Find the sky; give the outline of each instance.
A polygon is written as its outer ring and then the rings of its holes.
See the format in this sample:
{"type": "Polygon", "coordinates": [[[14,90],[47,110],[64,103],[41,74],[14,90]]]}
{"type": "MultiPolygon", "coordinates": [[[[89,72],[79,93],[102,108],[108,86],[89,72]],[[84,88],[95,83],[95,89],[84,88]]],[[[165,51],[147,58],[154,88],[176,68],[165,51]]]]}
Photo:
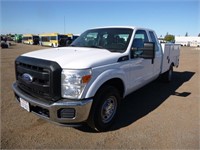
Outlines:
{"type": "Polygon", "coordinates": [[[92,0],[22,0],[0,0],[0,34],[13,34],[18,33],[25,34],[30,33],[34,34],[49,33],[59,32],[58,33],[66,33],[80,34],[86,30],[94,27],[111,26],[136,26],[148,28],[155,30],[159,38],[162,34],[163,38],[167,33],[178,36],[185,36],[186,32],[187,32],[189,36],[197,36],[200,32],[200,0],[92,0]]]}

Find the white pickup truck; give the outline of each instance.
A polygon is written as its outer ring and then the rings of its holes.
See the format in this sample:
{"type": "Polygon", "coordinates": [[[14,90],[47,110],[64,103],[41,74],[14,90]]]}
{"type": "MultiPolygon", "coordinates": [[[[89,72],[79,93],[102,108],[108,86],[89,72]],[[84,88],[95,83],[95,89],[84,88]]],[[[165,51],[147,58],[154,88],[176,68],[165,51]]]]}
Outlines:
{"type": "Polygon", "coordinates": [[[61,124],[73,126],[86,122],[92,128],[98,131],[103,131],[108,130],[113,123],[119,111],[120,103],[127,95],[140,88],[162,75],[163,75],[166,81],[172,80],[173,66],[178,67],[179,63],[180,47],[174,44],[160,44],[154,31],[149,29],[127,26],[122,27],[104,27],[87,30],[68,47],[41,50],[24,54],[18,57],[15,62],[16,80],[12,87],[14,91],[16,99],[24,109],[50,121],[61,124]]]}

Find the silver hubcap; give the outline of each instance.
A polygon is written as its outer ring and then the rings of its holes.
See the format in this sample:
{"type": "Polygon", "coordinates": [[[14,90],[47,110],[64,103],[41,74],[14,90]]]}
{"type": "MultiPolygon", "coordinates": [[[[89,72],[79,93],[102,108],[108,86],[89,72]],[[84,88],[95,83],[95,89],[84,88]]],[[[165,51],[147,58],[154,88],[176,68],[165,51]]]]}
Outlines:
{"type": "Polygon", "coordinates": [[[117,101],[115,97],[114,96],[110,96],[104,103],[102,106],[101,112],[101,116],[103,123],[107,123],[111,121],[114,116],[116,112],[117,105],[117,101]]]}

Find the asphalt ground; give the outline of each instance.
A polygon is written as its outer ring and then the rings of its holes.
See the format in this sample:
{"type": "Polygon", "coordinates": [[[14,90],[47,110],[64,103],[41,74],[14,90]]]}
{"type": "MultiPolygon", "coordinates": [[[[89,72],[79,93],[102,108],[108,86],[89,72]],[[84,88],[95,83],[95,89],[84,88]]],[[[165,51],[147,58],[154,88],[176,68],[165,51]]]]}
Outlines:
{"type": "Polygon", "coordinates": [[[14,44],[8,49],[1,49],[1,91],[0,95],[1,99],[1,149],[200,149],[200,95],[200,78],[199,74],[200,66],[200,49],[198,48],[181,47],[180,63],[179,67],[174,69],[173,82],[166,84],[159,79],[151,83],[137,91],[127,96],[121,107],[120,114],[110,131],[101,133],[94,132],[87,127],[74,128],[59,126],[46,121],[31,113],[29,113],[19,106],[15,99],[11,88],[12,84],[15,80],[14,61],[20,54],[35,50],[48,48],[34,45],[14,44]]]}

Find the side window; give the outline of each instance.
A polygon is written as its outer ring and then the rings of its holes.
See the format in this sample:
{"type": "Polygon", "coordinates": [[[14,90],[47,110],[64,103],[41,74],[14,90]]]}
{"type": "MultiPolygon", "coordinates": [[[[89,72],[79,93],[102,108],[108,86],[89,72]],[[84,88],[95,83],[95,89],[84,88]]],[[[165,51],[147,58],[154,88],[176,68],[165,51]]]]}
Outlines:
{"type": "Polygon", "coordinates": [[[51,40],[56,40],[56,36],[51,36],[51,38],[50,36],[51,40]]]}
{"type": "Polygon", "coordinates": [[[134,39],[142,39],[144,43],[145,42],[149,42],[149,41],[146,31],[142,30],[137,30],[135,34],[135,35],[134,39]]]}
{"type": "Polygon", "coordinates": [[[155,39],[157,39],[152,31],[149,31],[150,36],[153,43],[154,41],[155,45],[155,50],[158,51],[159,49],[158,45],[158,41],[155,39]]]}
{"type": "Polygon", "coordinates": [[[150,42],[149,41],[147,34],[145,30],[137,30],[135,34],[134,39],[132,44],[131,53],[131,58],[134,58],[138,57],[143,58],[144,50],[142,50],[144,46],[145,41],[146,42],[150,42]]]}

